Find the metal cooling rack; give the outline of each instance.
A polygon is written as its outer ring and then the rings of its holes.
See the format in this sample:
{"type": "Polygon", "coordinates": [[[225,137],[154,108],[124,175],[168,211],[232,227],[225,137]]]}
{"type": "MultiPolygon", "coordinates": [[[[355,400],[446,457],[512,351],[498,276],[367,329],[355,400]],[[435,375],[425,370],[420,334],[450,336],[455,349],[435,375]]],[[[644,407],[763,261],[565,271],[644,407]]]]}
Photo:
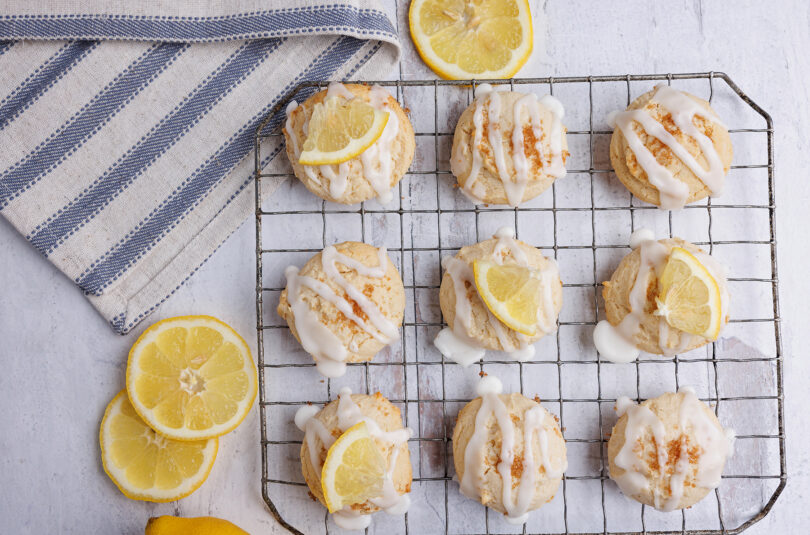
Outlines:
{"type": "MultiPolygon", "coordinates": [[[[367,393],[382,389],[414,430],[409,449],[414,467],[413,506],[405,518],[376,514],[368,533],[739,533],[769,513],[786,482],[782,359],[776,260],[772,119],[723,72],[488,80],[562,98],[569,115],[572,109],[588,109],[582,129],[567,122],[571,157],[567,176],[524,208],[475,206],[463,199],[447,200],[455,181],[446,162],[458,113],[441,120],[452,95],[469,104],[476,81],[397,81],[379,83],[387,87],[404,107],[429,107],[432,99],[432,124],[416,124],[417,162],[399,185],[399,206],[387,209],[372,202],[347,208],[320,200],[305,191],[287,168],[265,169],[284,144],[279,130],[288,100],[301,101],[329,82],[302,83],[280,102],[258,129],[255,140],[256,191],[256,289],[263,497],[275,518],[292,533],[334,533],[340,531],[310,497],[300,474],[299,452],[301,437],[291,420],[295,409],[306,401],[321,405],[333,399],[342,379],[324,380],[298,347],[283,321],[274,314],[282,284],[267,284],[263,264],[272,254],[299,265],[326,244],[347,218],[360,218],[359,240],[366,240],[370,221],[399,227],[399,247],[389,247],[389,254],[402,271],[409,307],[398,346],[367,363],[350,364],[348,375],[367,393]],[[517,528],[504,524],[498,515],[459,495],[454,481],[449,439],[457,410],[473,396],[471,385],[462,396],[449,390],[453,378],[475,384],[475,373],[431,353],[431,339],[443,324],[424,310],[437,310],[441,256],[454,253],[461,244],[449,242],[453,218],[473,218],[475,241],[486,239],[478,223],[493,213],[511,216],[519,236],[558,258],[568,254],[578,255],[580,263],[592,264],[591,281],[564,284],[565,303],[555,338],[539,346],[537,361],[520,364],[490,352],[476,369],[511,377],[512,386],[531,397],[545,380],[549,394],[539,396],[545,407],[558,415],[568,446],[569,469],[554,500],[531,515],[537,521],[517,528]],[[654,220],[660,235],[677,233],[688,239],[693,233],[704,237],[693,242],[710,250],[765,257],[770,272],[732,278],[732,318],[724,333],[758,336],[767,349],[720,341],[675,358],[643,355],[635,364],[612,364],[597,357],[588,335],[602,310],[599,281],[606,279],[627,251],[626,239],[602,243],[603,222],[628,214],[630,230],[654,220]],[[674,215],[640,203],[619,186],[603,195],[604,184],[616,183],[606,156],[610,129],[600,129],[594,107],[601,96],[614,102],[615,110],[629,103],[656,83],[669,83],[737,111],[718,113],[727,119],[739,162],[747,159],[737,146],[758,147],[768,161],[733,165],[727,181],[727,190],[740,188],[751,194],[729,204],[721,202],[729,196],[690,205],[674,215]],[[671,389],[698,370],[707,381],[698,393],[739,436],[720,487],[691,509],[666,515],[623,498],[608,476],[606,443],[615,416],[611,409],[618,394],[635,395],[637,400],[671,389]],[[304,209],[277,200],[268,209],[262,195],[262,183],[292,180],[289,186],[313,198],[304,209]],[[320,218],[321,242],[317,247],[291,246],[283,234],[306,219],[320,218]],[[435,247],[417,245],[422,217],[438,223],[435,247]],[[535,242],[525,236],[543,217],[552,227],[553,239],[535,242]],[[564,181],[575,181],[587,201],[579,207],[562,193],[564,181]],[[591,238],[573,244],[566,236],[574,226],[590,226],[591,238]],[[741,317],[734,316],[736,302],[751,303],[748,295],[766,299],[741,317]],[[412,194],[420,182],[437,190],[429,202],[412,194]],[[590,154],[580,169],[571,169],[577,151],[574,140],[590,154]],[[717,231],[730,216],[745,237],[717,231]],[[572,329],[581,354],[560,348],[572,329]],[[747,115],[765,125],[738,124],[747,115]],[[416,274],[427,262],[433,275],[416,274]],[[591,425],[581,436],[578,429],[582,420],[591,425]],[[435,165],[422,155],[434,150],[435,165]],[[684,236],[681,227],[702,229],[684,236]],[[563,386],[572,376],[574,387],[563,386]]],[[[730,266],[730,274],[741,271],[740,261],[730,266]]],[[[562,280],[568,280],[565,262],[561,262],[562,280]]]]}

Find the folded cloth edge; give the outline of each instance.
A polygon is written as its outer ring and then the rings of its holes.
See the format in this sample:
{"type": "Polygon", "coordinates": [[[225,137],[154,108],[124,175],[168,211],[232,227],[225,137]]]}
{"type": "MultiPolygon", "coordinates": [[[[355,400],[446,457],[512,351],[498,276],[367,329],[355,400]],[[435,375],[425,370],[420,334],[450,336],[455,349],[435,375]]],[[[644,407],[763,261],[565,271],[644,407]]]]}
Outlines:
{"type": "Polygon", "coordinates": [[[283,8],[217,16],[197,17],[93,13],[0,15],[0,40],[123,40],[177,42],[211,42],[296,36],[311,34],[342,34],[364,39],[381,39],[399,46],[396,28],[384,11],[347,4],[325,4],[283,8]],[[302,17],[307,17],[307,28],[302,30],[300,23],[302,17]]]}
{"type": "MultiPolygon", "coordinates": [[[[220,211],[205,224],[177,254],[167,260],[157,273],[135,290],[136,285],[116,285],[100,295],[87,295],[89,301],[105,317],[116,332],[126,334],[180,288],[220,247],[225,240],[245,222],[253,212],[254,191],[249,184],[254,180],[251,176],[237,187],[220,211]]],[[[195,35],[186,34],[156,40],[204,42],[261,37],[300,36],[323,34],[342,35],[370,41],[367,55],[355,65],[343,64],[335,68],[330,79],[364,78],[375,79],[383,78],[397,62],[401,51],[396,31],[385,12],[343,5],[340,13],[359,16],[354,20],[367,24],[373,16],[381,15],[387,24],[377,23],[379,27],[360,27],[326,23],[312,27],[305,33],[266,28],[259,32],[232,32],[226,35],[216,28],[221,34],[195,35]]],[[[44,32],[40,35],[30,29],[48,30],[47,17],[24,17],[0,16],[0,39],[61,39],[70,38],[133,39],[133,33],[104,36],[96,26],[96,33],[79,34],[44,32]],[[35,25],[27,28],[22,22],[27,21],[35,25]]],[[[271,195],[283,181],[263,182],[263,196],[271,195]]],[[[213,18],[215,23],[226,20],[239,24],[245,18],[237,16],[213,18]]],[[[139,18],[121,17],[113,20],[144,22],[139,18]]],[[[313,13],[313,8],[297,9],[299,15],[313,13]]],[[[154,40],[151,34],[145,33],[138,40],[154,40]]],[[[87,21],[98,17],[76,17],[72,20],[87,21]]],[[[244,169],[232,171],[245,177],[244,169]]],[[[68,17],[56,17],[63,23],[68,17]]],[[[250,155],[252,150],[242,158],[243,162],[250,155]]],[[[140,25],[140,29],[149,29],[148,25],[140,25]]]]}

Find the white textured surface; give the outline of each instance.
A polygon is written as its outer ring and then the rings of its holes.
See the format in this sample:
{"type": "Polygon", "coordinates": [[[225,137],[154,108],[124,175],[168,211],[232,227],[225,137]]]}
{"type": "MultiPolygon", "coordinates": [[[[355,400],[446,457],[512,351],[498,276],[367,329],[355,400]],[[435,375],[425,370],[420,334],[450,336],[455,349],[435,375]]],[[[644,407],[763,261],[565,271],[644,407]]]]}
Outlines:
{"type": "MultiPolygon", "coordinates": [[[[158,514],[213,515],[231,519],[252,533],[280,533],[261,500],[256,410],[237,431],[222,440],[219,457],[209,480],[198,492],[176,504],[157,505],[130,501],[123,497],[101,471],[97,441],[98,424],[106,403],[123,385],[127,349],[146,325],[125,337],[115,335],[70,282],[47,263],[5,222],[0,222],[0,341],[0,452],[0,531],[7,533],[141,533],[148,517],[158,514]]],[[[810,75],[810,15],[805,2],[674,2],[653,4],[646,2],[549,2],[546,6],[531,3],[537,19],[545,6],[548,28],[537,23],[538,46],[547,41],[546,53],[538,49],[521,76],[570,75],[723,70],[774,117],[780,274],[788,445],[788,486],[771,513],[748,533],[790,533],[803,531],[796,524],[810,522],[810,513],[803,500],[810,492],[810,478],[805,468],[810,459],[805,446],[810,437],[806,419],[808,362],[803,336],[810,316],[806,302],[810,289],[805,272],[808,257],[804,230],[810,222],[807,205],[810,195],[803,152],[810,142],[810,91],[804,83],[810,75]]],[[[213,313],[232,324],[253,344],[254,306],[253,225],[244,225],[198,273],[148,321],[188,313],[213,313]]],[[[424,78],[432,75],[414,54],[405,31],[407,4],[399,7],[405,51],[401,70],[403,78],[424,78]]]]}

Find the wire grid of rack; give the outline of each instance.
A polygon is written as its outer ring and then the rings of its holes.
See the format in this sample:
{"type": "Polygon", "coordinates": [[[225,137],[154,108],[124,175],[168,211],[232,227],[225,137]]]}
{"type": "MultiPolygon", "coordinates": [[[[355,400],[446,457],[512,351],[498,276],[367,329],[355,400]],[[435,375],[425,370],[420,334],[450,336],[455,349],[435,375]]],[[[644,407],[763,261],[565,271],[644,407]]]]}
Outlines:
{"type": "Polygon", "coordinates": [[[257,285],[256,289],[263,498],[278,521],[292,533],[339,533],[320,505],[308,498],[298,459],[301,437],[291,420],[295,409],[309,401],[321,406],[334,398],[343,381],[322,379],[274,311],[283,284],[278,279],[279,266],[302,262],[336,239],[348,218],[360,218],[359,240],[367,241],[372,231],[398,226],[399,243],[388,250],[403,275],[408,301],[400,345],[369,362],[348,365],[349,375],[365,394],[379,389],[398,406],[415,433],[409,445],[414,466],[413,507],[403,518],[376,514],[368,533],[739,533],[766,515],[786,484],[781,347],[776,256],[772,119],[723,72],[683,74],[569,77],[487,81],[561,97],[567,110],[587,108],[579,127],[567,121],[570,153],[568,175],[539,197],[546,200],[518,208],[472,205],[451,189],[455,180],[446,161],[456,119],[470,99],[477,81],[381,81],[405,108],[429,108],[432,93],[432,121],[415,122],[418,158],[398,187],[398,207],[382,207],[373,202],[347,207],[313,199],[301,207],[276,192],[269,208],[262,194],[262,182],[292,179],[289,186],[312,198],[294,179],[288,166],[276,170],[264,168],[284,145],[279,127],[289,100],[303,100],[329,82],[306,82],[294,89],[261,124],[255,139],[257,285]],[[614,234],[605,240],[601,230],[620,214],[629,214],[629,232],[652,221],[659,234],[679,235],[714,253],[742,259],[744,264],[762,264],[762,272],[751,274],[731,264],[732,317],[725,331],[737,336],[676,357],[642,356],[634,365],[603,362],[590,345],[589,333],[601,313],[600,280],[606,279],[629,248],[614,234]],[[558,259],[564,284],[564,303],[557,334],[540,340],[536,362],[519,363],[493,352],[471,371],[430,353],[432,337],[443,324],[436,316],[442,257],[467,244],[488,238],[481,230],[485,218],[495,215],[513,222],[519,237],[558,259]],[[726,186],[749,193],[704,200],[675,213],[660,211],[633,198],[615,181],[606,156],[611,129],[599,121],[595,97],[605,91],[618,110],[655,83],[677,84],[717,105],[728,104],[732,110],[724,112],[737,153],[726,186]],[[557,382],[537,397],[559,417],[568,448],[569,468],[554,500],[531,515],[536,521],[517,528],[504,523],[500,516],[460,496],[454,481],[450,439],[456,411],[471,399],[478,370],[510,376],[504,383],[532,397],[541,381],[557,382]],[[737,426],[736,452],[727,465],[721,486],[689,511],[663,514],[623,498],[608,476],[606,446],[615,399],[620,393],[640,400],[680,386],[685,377],[703,382],[697,394],[713,406],[724,425],[737,426]],[[565,258],[572,254],[593,278],[569,282],[565,258]],[[320,244],[287,235],[305,231],[313,217],[320,222],[320,244]],[[747,163],[738,146],[755,148],[768,161],[747,163]],[[590,238],[573,242],[562,238],[575,228],[589,230],[590,238]],[[436,225],[435,245],[417,243],[419,235],[436,225]],[[543,226],[550,226],[551,240],[523,236],[543,226]],[[560,346],[572,328],[576,357],[560,346]],[[736,127],[748,112],[764,125],[736,127]],[[418,198],[412,193],[427,183],[436,190],[418,198]],[[736,300],[755,311],[734,316],[736,300]],[[581,417],[591,424],[591,433],[577,434],[581,417]],[[747,236],[718,233],[725,223],[747,236]],[[450,382],[459,378],[469,386],[451,392],[450,382]],[[444,117],[452,93],[461,102],[444,117]],[[748,337],[759,340],[754,348],[739,341],[748,337]],[[584,194],[584,207],[568,197],[584,194]],[[466,229],[467,239],[448,240],[466,229]],[[595,405],[597,416],[582,411],[595,405]],[[587,149],[587,158],[573,162],[587,149]],[[573,377],[575,387],[563,386],[573,377]],[[272,270],[274,283],[266,283],[272,270]]]}

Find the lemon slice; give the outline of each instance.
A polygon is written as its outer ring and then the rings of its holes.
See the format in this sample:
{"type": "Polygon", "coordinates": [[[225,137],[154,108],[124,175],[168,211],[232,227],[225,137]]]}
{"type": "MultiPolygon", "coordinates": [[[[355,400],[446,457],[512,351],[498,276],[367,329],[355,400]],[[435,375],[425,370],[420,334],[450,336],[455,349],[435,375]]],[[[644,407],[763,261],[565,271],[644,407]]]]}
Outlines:
{"type": "Polygon", "coordinates": [[[486,79],[511,78],[526,62],[532,50],[533,32],[528,0],[488,0],[484,1],[446,0],[413,0],[409,12],[409,25],[412,38],[421,57],[434,72],[446,79],[486,79]]]}
{"type": "Polygon", "coordinates": [[[718,337],[721,326],[721,298],[719,286],[708,270],[695,256],[685,249],[676,246],[672,251],[659,279],[659,296],[656,300],[657,306],[656,315],[663,316],[669,325],[682,331],[714,340],[718,337]]]}
{"type": "Polygon", "coordinates": [[[127,368],[127,391],[135,409],[148,425],[164,436],[178,440],[197,440],[219,436],[232,430],[246,417],[256,396],[257,386],[256,370],[247,344],[231,327],[211,316],[186,316],[164,320],[153,325],[142,334],[130,351],[127,368]]]}
{"type": "Polygon", "coordinates": [[[364,422],[360,422],[344,432],[328,450],[321,477],[322,488],[327,507],[330,513],[341,509],[345,506],[362,503],[383,493],[383,485],[386,469],[386,462],[364,422]]]}
{"type": "Polygon", "coordinates": [[[479,294],[487,307],[497,318],[511,329],[528,336],[532,336],[536,334],[541,295],[541,285],[540,271],[516,265],[501,265],[494,262],[482,260],[475,260],[473,264],[475,283],[479,294]]]}
{"type": "Polygon", "coordinates": [[[108,405],[101,423],[100,440],[103,467],[106,473],[128,498],[157,502],[173,501],[189,495],[200,487],[211,471],[218,449],[218,438],[196,441],[177,441],[166,438],[156,433],[135,412],[125,392],[121,390],[108,405]]]}
{"type": "Polygon", "coordinates": [[[377,109],[358,98],[347,100],[340,97],[329,97],[323,102],[315,104],[308,126],[308,134],[303,146],[303,150],[299,157],[299,163],[303,165],[315,165],[338,164],[349,160],[364,152],[382,135],[388,120],[388,112],[377,109]]]}

